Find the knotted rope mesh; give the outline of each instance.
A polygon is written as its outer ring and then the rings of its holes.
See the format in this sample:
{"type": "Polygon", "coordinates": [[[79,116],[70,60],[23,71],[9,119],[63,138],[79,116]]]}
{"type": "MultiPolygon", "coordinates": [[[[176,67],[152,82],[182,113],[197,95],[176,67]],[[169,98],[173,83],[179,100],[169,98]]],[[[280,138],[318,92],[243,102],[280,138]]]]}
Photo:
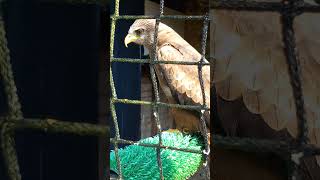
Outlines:
{"type": "MultiPolygon", "coordinates": [[[[281,13],[282,31],[284,47],[290,78],[296,109],[296,114],[298,121],[299,130],[297,140],[298,143],[294,145],[283,142],[274,142],[270,141],[264,142],[266,140],[242,139],[238,139],[239,141],[233,138],[228,138],[229,142],[234,141],[238,149],[249,148],[251,145],[250,150],[259,152],[263,151],[276,153],[288,160],[289,167],[288,174],[289,179],[296,179],[298,175],[297,167],[300,159],[306,156],[319,155],[319,148],[307,144],[308,138],[307,139],[308,131],[304,101],[301,82],[301,68],[298,59],[293,26],[294,18],[299,15],[305,12],[320,12],[320,6],[307,3],[302,0],[285,0],[277,2],[262,2],[250,0],[228,1],[230,0],[211,0],[211,8],[216,9],[220,9],[240,11],[263,11],[276,12],[281,13]],[[263,150],[262,148],[268,148],[263,150]]],[[[216,140],[220,139],[228,140],[225,138],[218,137],[218,139],[214,137],[214,142],[220,144],[216,140]]],[[[228,146],[226,142],[222,144],[228,146]]]]}
{"type": "MultiPolygon", "coordinates": [[[[117,99],[111,74],[112,99],[111,104],[114,123],[116,127],[116,137],[110,139],[115,145],[115,151],[120,178],[122,177],[119,157],[117,153],[118,149],[118,143],[122,143],[133,144],[134,142],[121,139],[120,136],[114,107],[114,103],[121,103],[147,105],[151,105],[158,129],[159,137],[159,143],[156,147],[158,152],[157,156],[161,179],[163,179],[161,163],[161,159],[159,154],[161,146],[161,129],[157,109],[160,106],[173,107],[197,110],[201,112],[201,125],[205,126],[203,119],[203,111],[208,110],[204,105],[200,107],[159,103],[159,97],[158,86],[155,77],[153,66],[158,63],[189,65],[198,65],[199,69],[199,78],[203,95],[203,83],[201,75],[201,67],[211,63],[204,63],[203,59],[205,55],[205,45],[209,19],[207,15],[203,16],[187,16],[163,15],[164,0],[160,0],[160,16],[141,16],[119,15],[119,0],[115,0],[115,12],[112,17],[110,50],[111,62],[145,63],[149,63],[151,76],[155,97],[155,102],[148,102],[135,100],[117,99]],[[156,19],[156,32],[158,29],[159,21],[163,19],[188,20],[203,20],[204,24],[201,43],[202,47],[202,59],[198,62],[164,62],[157,60],[156,55],[153,55],[154,58],[147,60],[123,58],[113,58],[113,51],[114,35],[117,19],[156,19]]],[[[275,2],[265,2],[249,0],[210,0],[209,5],[211,9],[220,9],[242,11],[264,11],[277,12],[281,14],[283,41],[285,45],[284,49],[286,56],[292,89],[293,91],[299,128],[298,143],[293,145],[287,142],[247,138],[227,137],[223,137],[219,135],[211,135],[214,145],[224,148],[242,150],[252,152],[272,152],[278,154],[288,161],[288,175],[289,179],[295,179],[297,176],[297,167],[300,162],[295,160],[307,156],[320,155],[320,149],[312,145],[307,144],[308,140],[307,136],[308,132],[304,104],[304,100],[301,85],[300,65],[298,60],[293,27],[294,18],[304,12],[320,12],[319,6],[306,3],[301,0],[291,0],[275,2]]],[[[214,57],[212,57],[211,67],[214,68],[214,57]]],[[[155,42],[157,42],[157,32],[155,34],[155,42]]],[[[208,144],[206,144],[206,150],[209,150],[208,144]]],[[[205,104],[205,97],[202,104],[205,104]]],[[[205,139],[209,137],[205,136],[205,139]]]]}
{"type": "Polygon", "coordinates": [[[209,23],[209,18],[208,13],[202,16],[164,15],[164,0],[160,0],[160,12],[158,16],[141,16],[119,15],[119,0],[115,0],[115,6],[114,13],[111,17],[112,21],[111,25],[110,58],[110,62],[127,63],[148,63],[150,71],[151,80],[152,80],[153,93],[155,97],[153,102],[149,102],[137,100],[122,99],[118,99],[116,95],[111,66],[110,69],[110,78],[112,93],[112,97],[110,103],[113,122],[115,126],[115,137],[110,140],[114,145],[114,149],[117,163],[117,168],[119,172],[119,178],[123,178],[121,167],[120,158],[118,152],[118,143],[134,144],[151,147],[155,147],[157,151],[157,161],[161,179],[163,180],[164,178],[160,154],[160,150],[163,148],[195,153],[204,154],[207,163],[209,158],[208,154],[209,150],[208,138],[205,120],[204,119],[204,112],[210,110],[205,106],[206,100],[204,90],[204,85],[202,77],[202,66],[211,64],[204,62],[208,27],[209,23]],[[201,41],[202,46],[201,51],[202,59],[198,62],[172,61],[171,62],[158,60],[156,55],[157,49],[158,33],[158,28],[159,24],[162,19],[187,20],[199,20],[203,21],[203,29],[201,41]],[[194,65],[198,66],[198,73],[203,99],[202,105],[198,106],[188,105],[173,104],[161,103],[160,101],[159,88],[156,77],[154,66],[161,63],[187,65],[194,65]],[[200,121],[205,143],[205,152],[181,148],[177,148],[165,146],[162,145],[162,137],[161,135],[162,131],[159,116],[159,107],[171,107],[192,110],[197,110],[201,115],[200,121]],[[139,59],[119,58],[113,57],[114,45],[114,37],[116,26],[116,21],[120,19],[156,19],[155,33],[154,36],[153,53],[150,59],[144,60],[139,59]],[[143,144],[136,142],[121,139],[115,109],[115,103],[135,104],[152,106],[152,113],[156,123],[159,140],[158,144],[143,144]]]}
{"type": "MultiPolygon", "coordinates": [[[[114,85],[112,73],[112,69],[110,67],[110,79],[112,95],[110,101],[110,108],[116,134],[110,141],[114,144],[114,148],[118,166],[120,179],[122,177],[120,160],[118,154],[118,144],[136,144],[137,142],[121,139],[115,109],[115,103],[148,105],[152,106],[153,114],[155,120],[158,128],[159,138],[159,142],[157,145],[145,144],[138,144],[142,146],[157,147],[157,158],[161,179],[164,179],[162,169],[162,164],[160,156],[160,148],[166,148],[180,151],[205,154],[207,161],[209,156],[205,152],[163,146],[161,136],[161,125],[159,120],[158,107],[162,106],[201,111],[201,123],[204,127],[203,112],[210,110],[204,106],[191,106],[175,104],[168,104],[159,102],[159,93],[155,73],[153,67],[155,64],[162,63],[192,65],[198,65],[200,85],[201,85],[203,95],[203,82],[201,76],[201,67],[210,63],[203,63],[208,25],[209,21],[208,14],[203,16],[187,16],[163,15],[164,0],[160,1],[160,16],[141,16],[119,15],[119,0],[115,0],[115,9],[114,14],[112,17],[110,47],[110,62],[149,63],[155,98],[155,102],[149,102],[136,100],[118,99],[114,85]],[[113,57],[115,28],[117,19],[156,19],[157,27],[161,19],[190,20],[203,20],[202,47],[202,57],[200,61],[195,63],[185,62],[163,62],[156,59],[143,60],[139,59],[117,58],[113,57]]],[[[320,149],[311,145],[306,144],[308,131],[305,113],[303,96],[301,86],[300,68],[296,53],[295,40],[293,28],[293,21],[296,16],[306,12],[320,12],[320,7],[306,3],[301,0],[276,2],[263,2],[244,0],[211,0],[209,4],[211,9],[225,9],[241,11],[267,11],[280,12],[282,19],[283,39],[290,77],[290,82],[292,86],[300,129],[298,138],[300,142],[296,145],[289,144],[285,142],[247,138],[227,137],[216,135],[211,136],[215,145],[223,148],[243,150],[253,152],[273,152],[283,156],[291,165],[288,171],[288,175],[290,179],[295,179],[297,175],[297,170],[298,162],[294,161],[292,157],[296,157],[301,158],[307,156],[320,155],[320,149]]],[[[7,168],[8,176],[11,180],[17,180],[21,179],[14,141],[14,134],[16,130],[23,129],[31,129],[51,133],[68,133],[85,136],[108,136],[109,130],[107,126],[96,125],[84,123],[73,123],[54,120],[40,119],[27,119],[23,118],[10,63],[10,58],[5,33],[3,16],[2,15],[3,9],[0,9],[0,66],[1,80],[5,88],[8,111],[6,116],[1,117],[0,126],[0,133],[2,154],[7,168]]],[[[65,2],[80,3],[106,3],[102,0],[64,0],[65,2]]],[[[209,147],[206,143],[205,151],[209,152],[209,147]]],[[[157,33],[155,33],[155,41],[157,41],[157,33]]],[[[205,133],[205,141],[208,138],[205,133]]],[[[206,101],[204,97],[203,105],[206,101]]]]}
{"type": "MultiPolygon", "coordinates": [[[[3,83],[6,96],[7,106],[8,111],[5,116],[0,117],[0,134],[1,150],[7,172],[7,175],[10,180],[20,180],[21,178],[14,140],[15,131],[27,129],[30,130],[41,131],[47,133],[60,133],[77,135],[81,136],[85,136],[108,137],[109,129],[107,126],[86,123],[70,122],[65,122],[57,120],[47,119],[30,119],[24,118],[21,109],[21,105],[17,93],[17,89],[14,80],[10,59],[9,49],[8,49],[5,29],[4,25],[3,12],[4,11],[3,6],[4,1],[2,0],[0,6],[0,75],[1,83],[3,83]]],[[[106,4],[106,0],[95,1],[91,0],[66,0],[63,2],[80,3],[93,3],[106,4]]]]}

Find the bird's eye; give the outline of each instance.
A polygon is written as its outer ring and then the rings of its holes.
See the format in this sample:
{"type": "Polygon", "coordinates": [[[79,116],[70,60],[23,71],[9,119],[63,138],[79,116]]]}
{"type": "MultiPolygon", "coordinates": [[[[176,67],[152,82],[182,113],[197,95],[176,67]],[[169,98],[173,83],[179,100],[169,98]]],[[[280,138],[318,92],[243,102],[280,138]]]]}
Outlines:
{"type": "Polygon", "coordinates": [[[135,34],[139,36],[143,33],[144,29],[137,29],[136,31],[135,29],[135,34]]]}

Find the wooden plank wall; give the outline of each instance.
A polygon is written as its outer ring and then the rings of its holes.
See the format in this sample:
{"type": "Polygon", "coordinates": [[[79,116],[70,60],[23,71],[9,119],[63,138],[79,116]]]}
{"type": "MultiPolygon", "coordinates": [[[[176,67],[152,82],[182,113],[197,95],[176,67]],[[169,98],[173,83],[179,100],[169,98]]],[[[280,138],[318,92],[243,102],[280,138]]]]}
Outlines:
{"type": "MultiPolygon", "coordinates": [[[[155,135],[157,131],[156,127],[155,122],[152,116],[152,110],[150,106],[141,106],[141,138],[149,137],[155,135]]],[[[146,101],[153,101],[153,92],[152,85],[150,77],[150,73],[148,67],[144,66],[142,69],[141,86],[141,100],[146,101]]],[[[168,108],[160,108],[159,110],[161,125],[163,130],[175,127],[172,117],[169,112],[168,108]]],[[[176,31],[184,38],[184,31],[185,25],[184,21],[165,20],[162,22],[172,27],[176,31]]],[[[154,15],[159,14],[159,4],[151,1],[145,0],[145,15],[154,15]]],[[[182,15],[183,13],[169,8],[165,8],[163,12],[167,15],[182,15]]],[[[160,87],[160,98],[161,102],[167,102],[163,92],[160,87]]]]}

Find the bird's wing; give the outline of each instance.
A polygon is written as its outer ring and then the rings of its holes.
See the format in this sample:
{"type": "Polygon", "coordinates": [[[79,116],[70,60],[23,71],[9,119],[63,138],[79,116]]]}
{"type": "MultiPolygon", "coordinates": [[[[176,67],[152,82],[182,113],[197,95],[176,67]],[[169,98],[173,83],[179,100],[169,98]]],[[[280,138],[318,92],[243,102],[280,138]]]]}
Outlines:
{"type": "MultiPolygon", "coordinates": [[[[168,64],[158,64],[157,67],[157,74],[163,76],[169,89],[173,96],[177,97],[179,104],[190,105],[198,105],[203,104],[202,94],[199,80],[198,71],[198,65],[190,65],[168,64]]],[[[199,59],[195,59],[187,54],[185,54],[180,50],[171,44],[165,44],[158,49],[158,59],[162,61],[199,61],[201,56],[199,53],[199,59]]],[[[206,106],[210,108],[210,66],[204,66],[202,72],[202,76],[204,84],[205,95],[206,99],[206,106]]],[[[209,119],[208,119],[207,123],[209,124],[209,119]]],[[[206,117],[209,117],[208,113],[206,117]]]]}
{"type": "MultiPolygon", "coordinates": [[[[225,100],[233,100],[242,98],[245,105],[249,111],[255,114],[260,114],[266,123],[272,128],[276,130],[287,129],[292,136],[297,137],[298,129],[294,100],[289,78],[288,69],[286,62],[286,57],[283,50],[282,31],[279,14],[263,12],[259,13],[227,11],[223,10],[214,10],[213,15],[215,20],[215,24],[212,29],[214,40],[212,44],[213,53],[216,59],[215,64],[213,81],[216,85],[217,93],[225,100]]],[[[319,15],[310,13],[306,13],[296,18],[294,25],[296,34],[298,57],[302,70],[302,83],[309,129],[309,137],[312,144],[320,145],[320,53],[319,49],[320,45],[320,34],[319,15]]]]}

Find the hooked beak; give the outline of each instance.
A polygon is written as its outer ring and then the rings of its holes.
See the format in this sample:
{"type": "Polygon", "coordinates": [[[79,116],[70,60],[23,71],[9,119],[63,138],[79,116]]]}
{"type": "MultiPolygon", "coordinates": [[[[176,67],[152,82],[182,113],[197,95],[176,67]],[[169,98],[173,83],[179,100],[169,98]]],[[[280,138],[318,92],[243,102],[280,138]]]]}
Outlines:
{"type": "Polygon", "coordinates": [[[139,37],[133,34],[127,34],[127,36],[125,38],[124,42],[126,47],[128,47],[128,44],[132,43],[130,42],[135,42],[139,37]]]}

